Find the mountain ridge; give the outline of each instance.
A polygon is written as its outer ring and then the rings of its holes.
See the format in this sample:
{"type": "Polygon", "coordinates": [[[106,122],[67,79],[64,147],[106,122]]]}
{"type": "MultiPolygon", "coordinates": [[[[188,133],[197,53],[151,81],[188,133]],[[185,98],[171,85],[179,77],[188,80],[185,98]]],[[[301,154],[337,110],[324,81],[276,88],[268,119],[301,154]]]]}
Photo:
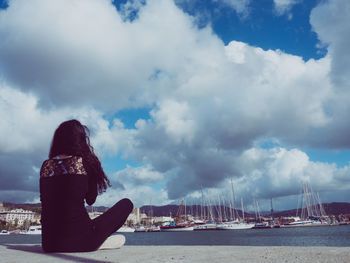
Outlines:
{"type": "MultiPolygon", "coordinates": [[[[140,212],[145,213],[149,216],[177,216],[180,206],[178,205],[170,204],[172,205],[156,206],[145,205],[140,208],[140,212]]],[[[333,215],[337,216],[341,214],[350,214],[350,203],[346,202],[333,202],[331,203],[326,203],[322,204],[325,211],[327,215],[333,215]]],[[[4,207],[8,209],[16,209],[21,208],[25,210],[31,210],[40,213],[41,211],[41,203],[30,203],[20,204],[7,202],[3,202],[4,207]]],[[[201,215],[199,205],[192,205],[183,208],[182,213],[183,214],[201,215]]],[[[300,209],[288,209],[290,210],[274,211],[274,217],[289,216],[296,216],[297,210],[300,211],[300,209]]],[[[105,212],[110,207],[102,206],[85,206],[88,212],[94,211],[101,212],[105,212]]],[[[244,212],[245,217],[255,217],[255,212],[244,212]]],[[[264,216],[270,216],[272,212],[262,212],[261,215],[264,216]]],[[[242,211],[237,208],[236,213],[242,218],[242,211]]],[[[214,211],[214,216],[217,216],[217,211],[214,211]]],[[[225,210],[229,211],[228,206],[225,210]]],[[[223,206],[221,206],[221,207],[223,211],[223,206]]],[[[212,210],[216,210],[215,208],[212,210]]]]}

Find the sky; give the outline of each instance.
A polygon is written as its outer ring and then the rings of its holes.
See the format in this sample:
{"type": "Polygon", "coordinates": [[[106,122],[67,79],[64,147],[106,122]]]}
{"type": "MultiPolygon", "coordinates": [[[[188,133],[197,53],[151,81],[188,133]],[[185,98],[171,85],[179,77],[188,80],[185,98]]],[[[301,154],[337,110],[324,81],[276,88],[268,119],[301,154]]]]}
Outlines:
{"type": "Polygon", "coordinates": [[[350,110],[350,62],[348,49],[350,45],[350,2],[346,0],[125,0],[0,0],[0,200],[8,202],[39,202],[39,173],[42,162],[47,158],[52,135],[61,122],[71,119],[77,119],[90,128],[92,144],[113,186],[99,196],[96,205],[111,206],[121,198],[128,197],[138,206],[179,203],[184,197],[188,204],[201,202],[201,191],[212,200],[231,197],[232,184],[237,200],[242,198],[249,210],[256,199],[262,208],[267,210],[273,197],[275,210],[296,208],[303,183],[309,183],[314,192],[318,192],[323,202],[350,202],[350,125],[348,121],[350,110]]]}

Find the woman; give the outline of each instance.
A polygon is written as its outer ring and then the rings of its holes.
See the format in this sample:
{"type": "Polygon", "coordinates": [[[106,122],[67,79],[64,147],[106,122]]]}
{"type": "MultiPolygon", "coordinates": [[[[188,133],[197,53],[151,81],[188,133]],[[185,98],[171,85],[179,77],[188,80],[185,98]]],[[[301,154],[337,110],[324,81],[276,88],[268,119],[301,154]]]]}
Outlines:
{"type": "Polygon", "coordinates": [[[103,170],[99,161],[90,145],[88,128],[76,120],[69,120],[61,124],[54,133],[49,155],[49,159],[43,162],[40,173],[40,196],[42,204],[42,246],[45,252],[74,252],[91,251],[106,248],[115,248],[123,245],[125,238],[120,235],[108,237],[122,226],[133,209],[133,203],[128,199],[123,199],[99,217],[91,220],[85,208],[84,199],[88,205],[92,205],[95,201],[98,193],[104,192],[110,183],[103,170]]]}

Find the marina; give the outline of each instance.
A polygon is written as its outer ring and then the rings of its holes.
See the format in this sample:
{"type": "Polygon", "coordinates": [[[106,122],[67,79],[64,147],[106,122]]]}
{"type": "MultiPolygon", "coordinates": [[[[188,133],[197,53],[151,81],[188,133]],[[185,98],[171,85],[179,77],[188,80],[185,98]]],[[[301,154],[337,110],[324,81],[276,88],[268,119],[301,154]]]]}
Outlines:
{"type": "MultiPolygon", "coordinates": [[[[203,231],[167,232],[126,232],[122,233],[126,238],[126,245],[137,246],[174,246],[178,245],[185,246],[203,246],[207,245],[216,246],[304,246],[350,247],[350,225],[342,226],[312,227],[288,228],[282,228],[262,229],[258,230],[252,229],[228,231],[217,230],[203,231]]],[[[41,244],[41,235],[21,235],[0,235],[0,245],[9,244],[41,244]]]]}

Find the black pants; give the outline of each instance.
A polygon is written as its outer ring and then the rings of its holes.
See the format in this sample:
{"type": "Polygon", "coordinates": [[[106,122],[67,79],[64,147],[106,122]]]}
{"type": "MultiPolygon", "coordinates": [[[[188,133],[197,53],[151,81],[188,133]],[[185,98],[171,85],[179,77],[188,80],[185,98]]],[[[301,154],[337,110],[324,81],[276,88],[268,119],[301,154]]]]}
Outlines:
{"type": "Polygon", "coordinates": [[[43,248],[45,252],[85,252],[97,250],[108,237],[115,232],[122,226],[133,209],[133,203],[128,199],[122,199],[103,214],[89,222],[86,227],[82,227],[87,230],[80,234],[75,234],[72,236],[58,235],[46,237],[43,236],[43,248]]]}
{"type": "Polygon", "coordinates": [[[112,207],[104,213],[98,217],[92,220],[93,224],[93,230],[94,240],[89,242],[93,243],[92,244],[92,250],[98,249],[103,242],[112,234],[115,232],[122,226],[133,209],[133,203],[128,199],[122,199],[112,207]]]}

